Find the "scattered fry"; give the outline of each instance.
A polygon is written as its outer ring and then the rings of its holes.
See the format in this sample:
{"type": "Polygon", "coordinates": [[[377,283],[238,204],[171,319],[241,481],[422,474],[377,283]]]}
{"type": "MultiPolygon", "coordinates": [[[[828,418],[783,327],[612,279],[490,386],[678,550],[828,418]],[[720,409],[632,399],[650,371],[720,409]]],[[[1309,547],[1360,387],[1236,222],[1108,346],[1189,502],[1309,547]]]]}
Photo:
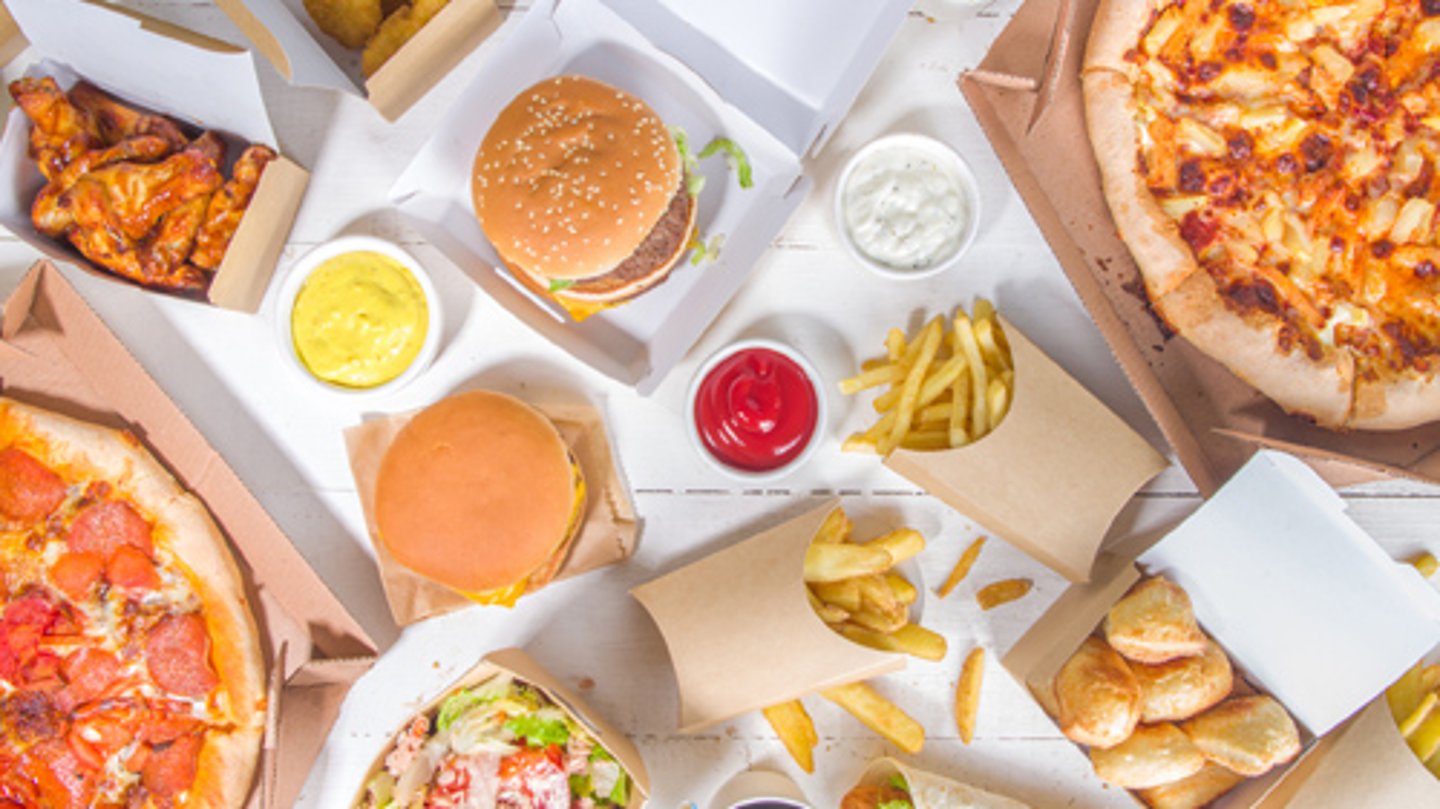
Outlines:
{"type": "Polygon", "coordinates": [[[974,540],[965,550],[948,576],[937,592],[938,597],[944,598],[948,596],[968,574],[978,557],[986,540],[983,535],[974,540]]]}
{"type": "Polygon", "coordinates": [[[1012,405],[1014,371],[1009,346],[990,301],[976,299],[973,318],[958,310],[948,325],[940,316],[931,320],[908,341],[902,331],[891,328],[885,336],[885,357],[863,361],[860,373],[840,382],[841,392],[851,394],[889,384],[871,403],[880,417],[869,429],[851,435],[841,444],[844,451],[887,455],[896,448],[923,451],[951,449],[977,440],[997,427],[1012,405]]]}
{"type": "Polygon", "coordinates": [[[1033,583],[1030,579],[1006,579],[987,585],[976,593],[976,600],[982,610],[988,610],[1016,600],[1026,595],[1032,589],[1033,583]]]}
{"type": "Polygon", "coordinates": [[[1432,578],[1440,567],[1440,563],[1433,554],[1427,551],[1419,553],[1410,559],[1409,563],[1419,571],[1424,578],[1432,578]]]}
{"type": "Polygon", "coordinates": [[[907,753],[916,754],[924,749],[924,729],[922,725],[865,683],[853,683],[821,691],[821,695],[839,705],[860,721],[907,753]]]}
{"type": "Polygon", "coordinates": [[[763,714],[795,762],[807,773],[814,773],[813,748],[819,741],[811,718],[800,701],[793,700],[763,709],[763,714]]]}
{"type": "Polygon", "coordinates": [[[985,653],[983,647],[976,647],[968,655],[963,663],[956,691],[954,713],[960,737],[965,744],[969,744],[973,739],[978,712],[981,688],[983,678],[985,653]]]}

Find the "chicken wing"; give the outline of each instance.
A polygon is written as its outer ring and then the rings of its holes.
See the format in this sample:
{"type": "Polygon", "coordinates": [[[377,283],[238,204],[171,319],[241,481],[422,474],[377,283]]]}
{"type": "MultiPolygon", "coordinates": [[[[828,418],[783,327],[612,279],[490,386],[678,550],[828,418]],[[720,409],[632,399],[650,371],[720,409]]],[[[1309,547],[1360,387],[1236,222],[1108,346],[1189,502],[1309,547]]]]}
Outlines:
{"type": "Polygon", "coordinates": [[[161,137],[168,141],[174,150],[182,149],[189,140],[178,126],[168,118],[141,112],[116,100],[95,86],[85,81],[79,81],[70,89],[68,96],[74,107],[91,117],[96,123],[99,134],[106,144],[112,145],[134,136],[149,135],[161,137]]]}
{"type": "Polygon", "coordinates": [[[277,156],[273,150],[263,145],[252,145],[243,152],[232,170],[232,177],[211,198],[198,234],[190,261],[202,269],[213,270],[218,267],[258,184],[261,173],[267,164],[277,156]]]}
{"type": "Polygon", "coordinates": [[[69,209],[74,221],[64,234],[81,253],[92,261],[142,285],[198,293],[208,285],[208,275],[184,260],[191,250],[210,197],[223,181],[217,162],[223,145],[208,132],[189,146],[156,164],[117,162],[82,175],[59,199],[57,205],[69,209]]]}
{"type": "Polygon", "coordinates": [[[74,220],[72,212],[59,204],[60,198],[86,173],[113,163],[126,160],[135,160],[148,163],[161,159],[173,151],[171,143],[163,137],[146,135],[127,139],[111,147],[84,152],[71,162],[44,186],[32,204],[32,221],[39,232],[52,237],[61,237],[74,220]]]}
{"type": "Polygon", "coordinates": [[[30,136],[30,154],[47,180],[53,179],[71,162],[85,152],[103,145],[98,125],[93,116],[73,105],[52,77],[36,78],[25,77],[11,82],[8,89],[16,103],[32,121],[30,136]]]}

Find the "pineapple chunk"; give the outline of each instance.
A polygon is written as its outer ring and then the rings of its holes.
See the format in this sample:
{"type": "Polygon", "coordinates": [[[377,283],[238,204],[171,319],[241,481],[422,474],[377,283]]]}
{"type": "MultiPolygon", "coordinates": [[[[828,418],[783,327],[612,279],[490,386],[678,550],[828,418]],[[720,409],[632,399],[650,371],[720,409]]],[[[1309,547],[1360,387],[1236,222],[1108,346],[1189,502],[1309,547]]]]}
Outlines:
{"type": "Polygon", "coordinates": [[[1431,224],[1435,211],[1435,204],[1423,198],[1417,197],[1408,200],[1400,209],[1390,233],[1390,239],[1398,244],[1423,243],[1428,241],[1431,235],[1431,224]]]}
{"type": "Polygon", "coordinates": [[[1285,107],[1281,105],[1271,105],[1245,110],[1240,117],[1240,125],[1249,130],[1262,130],[1281,125],[1286,122],[1289,115],[1285,107]]]}
{"type": "Polygon", "coordinates": [[[1378,239],[1385,238],[1390,232],[1399,211],[1398,195],[1392,192],[1372,203],[1362,221],[1360,231],[1370,239],[1378,239]]]}
{"type": "Polygon", "coordinates": [[[1166,44],[1180,28],[1183,21],[1183,12],[1180,7],[1171,5],[1155,22],[1150,31],[1146,34],[1141,43],[1142,50],[1149,56],[1154,56],[1160,53],[1166,44]]]}
{"type": "Polygon", "coordinates": [[[1227,145],[1223,137],[1217,132],[1204,124],[1189,118],[1181,118],[1177,127],[1177,139],[1194,153],[1207,156],[1223,156],[1227,150],[1227,145]]]}
{"type": "Polygon", "coordinates": [[[1205,195],[1179,195],[1181,196],[1168,197],[1160,200],[1160,205],[1163,211],[1171,218],[1178,221],[1184,218],[1186,214],[1203,209],[1209,200],[1205,195]]]}
{"type": "Polygon", "coordinates": [[[1372,147],[1367,145],[1346,155],[1342,171],[1345,178],[1351,181],[1357,181],[1369,176],[1383,165],[1384,161],[1381,155],[1372,147]]]}
{"type": "Polygon", "coordinates": [[[1265,154],[1276,154],[1294,149],[1308,130],[1308,124],[1303,118],[1287,118],[1284,123],[1277,128],[1264,133],[1259,139],[1258,144],[1259,151],[1265,154]]]}
{"type": "Polygon", "coordinates": [[[1349,60],[1333,47],[1327,44],[1321,44],[1312,51],[1312,57],[1321,68],[1338,82],[1342,84],[1347,81],[1354,73],[1354,66],[1349,60]]]}

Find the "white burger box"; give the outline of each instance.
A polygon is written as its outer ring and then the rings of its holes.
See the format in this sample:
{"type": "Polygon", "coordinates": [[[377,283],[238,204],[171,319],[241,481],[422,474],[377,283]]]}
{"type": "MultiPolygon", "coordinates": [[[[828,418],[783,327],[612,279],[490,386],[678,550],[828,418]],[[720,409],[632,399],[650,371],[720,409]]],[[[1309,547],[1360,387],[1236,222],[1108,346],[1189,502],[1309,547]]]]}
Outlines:
{"type": "MultiPolygon", "coordinates": [[[[631,590],[651,616],[663,636],[676,677],[679,700],[679,732],[693,733],[738,715],[837,686],[901,669],[907,664],[904,655],[877,651],[847,640],[825,625],[810,606],[803,581],[803,560],[809,544],[825,518],[840,502],[833,501],[631,590]]],[[[860,530],[866,527],[860,515],[851,515],[860,530]]]]}
{"type": "Polygon", "coordinates": [[[302,0],[214,0],[256,50],[265,57],[286,81],[303,86],[330,88],[364,97],[388,122],[398,119],[497,28],[502,15],[492,0],[451,0],[368,79],[360,71],[360,50],[347,48],[320,30],[305,9],[302,0]]]}
{"type": "MultiPolygon", "coordinates": [[[[80,77],[127,102],[225,136],[228,161],[237,158],[246,142],[280,148],[262,99],[254,61],[245,50],[130,11],[87,0],[6,0],[7,7],[38,61],[27,68],[27,76],[51,75],[66,89],[80,77]]],[[[308,181],[308,172],[282,155],[268,165],[208,291],[208,302],[223,308],[252,312],[257,311],[289,232],[308,181]]],[[[10,111],[0,145],[0,224],[46,255],[126,285],[130,282],[94,267],[68,244],[40,235],[29,218],[33,199],[46,181],[28,155],[29,118],[19,108],[10,111]]]]}
{"type": "Polygon", "coordinates": [[[1115,555],[1102,560],[1091,583],[1070,586],[1004,657],[1001,663],[1054,717],[1053,678],[1065,661],[1101,624],[1109,608],[1143,575],[1163,575],[1186,589],[1201,627],[1229,654],[1239,676],[1256,689],[1279,700],[1295,720],[1307,748],[1296,761],[1239,785],[1215,804],[1218,808],[1255,807],[1278,808],[1276,785],[1304,775],[1312,754],[1324,746],[1315,744],[1378,695],[1440,641],[1440,596],[1412,567],[1392,561],[1345,513],[1345,503],[1320,476],[1294,456],[1261,450],[1193,514],[1133,560],[1115,555]]]}
{"type": "Polygon", "coordinates": [[[538,0],[506,35],[482,44],[483,67],[390,190],[391,201],[421,233],[513,315],[589,366],[647,395],[653,391],[727,303],[811,187],[803,161],[818,151],[846,112],[909,11],[909,0],[577,0],[538,0]],[[617,86],[645,100],[668,125],[682,127],[697,150],[718,135],[730,138],[745,150],[753,167],[754,187],[741,190],[734,173],[719,156],[701,163],[706,182],[699,199],[698,230],[707,240],[724,237],[717,259],[694,267],[683,258],[668,280],[630,302],[575,323],[553,302],[526,289],[503,269],[475,219],[469,181],[475,152],[499,111],[522,90],[549,76],[582,73],[617,86]]]}

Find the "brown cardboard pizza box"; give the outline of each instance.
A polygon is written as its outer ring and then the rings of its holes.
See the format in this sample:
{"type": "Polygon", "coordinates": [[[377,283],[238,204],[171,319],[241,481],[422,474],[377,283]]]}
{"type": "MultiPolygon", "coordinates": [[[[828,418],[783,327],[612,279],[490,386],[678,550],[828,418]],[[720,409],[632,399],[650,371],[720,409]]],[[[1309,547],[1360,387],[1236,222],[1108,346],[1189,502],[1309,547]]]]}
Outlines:
{"type": "Polygon", "coordinates": [[[290,807],[350,685],[369,667],[376,645],[315,572],[221,456],[49,262],[41,260],[29,272],[5,302],[0,327],[0,388],[6,396],[83,420],[130,431],[172,472],[180,483],[203,501],[229,541],[247,586],[270,669],[270,694],[265,742],[257,786],[247,806],[290,807]]]}

